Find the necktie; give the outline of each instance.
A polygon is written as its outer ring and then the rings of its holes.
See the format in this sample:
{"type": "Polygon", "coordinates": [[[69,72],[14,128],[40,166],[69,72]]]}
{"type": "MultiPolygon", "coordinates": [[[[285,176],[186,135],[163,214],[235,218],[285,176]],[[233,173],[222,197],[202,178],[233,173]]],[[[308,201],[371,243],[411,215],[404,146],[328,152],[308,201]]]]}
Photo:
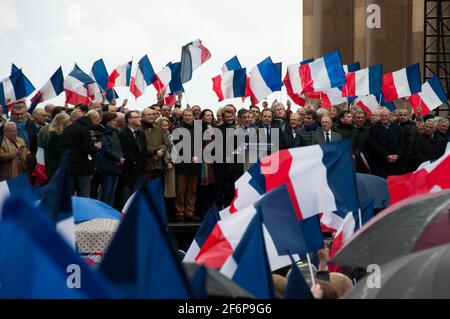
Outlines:
{"type": "Polygon", "coordinates": [[[330,133],[328,132],[326,132],[326,143],[331,143],[330,137],[330,133]]]}

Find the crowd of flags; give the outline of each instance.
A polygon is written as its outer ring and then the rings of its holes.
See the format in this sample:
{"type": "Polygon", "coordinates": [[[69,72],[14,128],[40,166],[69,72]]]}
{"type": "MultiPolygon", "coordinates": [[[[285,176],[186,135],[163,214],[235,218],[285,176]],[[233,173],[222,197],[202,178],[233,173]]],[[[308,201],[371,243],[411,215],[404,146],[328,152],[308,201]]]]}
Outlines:
{"type": "MultiPolygon", "coordinates": [[[[392,110],[396,109],[393,100],[408,99],[415,111],[420,110],[423,115],[446,103],[448,99],[437,76],[422,84],[419,64],[413,64],[394,72],[384,73],[382,65],[373,65],[362,69],[359,62],[346,65],[342,64],[339,51],[334,51],[319,58],[311,59],[288,65],[286,73],[282,81],[282,62],[272,62],[270,55],[251,69],[243,68],[236,55],[224,63],[220,74],[212,78],[212,89],[217,96],[219,102],[227,99],[240,98],[244,100],[249,97],[253,105],[258,104],[274,92],[280,91],[283,86],[294,103],[303,106],[306,98],[319,99],[323,108],[328,108],[345,103],[349,104],[356,100],[355,104],[372,114],[376,105],[384,106],[392,110]]],[[[191,80],[195,70],[211,58],[211,53],[199,39],[182,46],[180,62],[169,62],[157,74],[147,54],[138,61],[133,60],[118,66],[109,74],[102,59],[94,63],[88,75],[75,64],[74,69],[64,78],[62,68],[58,69],[42,87],[31,97],[32,107],[65,92],[67,104],[88,103],[93,100],[100,101],[105,93],[108,101],[119,97],[113,88],[120,87],[129,87],[130,92],[137,98],[143,95],[147,88],[152,85],[168,105],[174,105],[178,94],[184,92],[183,84],[191,80]]],[[[27,97],[36,89],[18,66],[13,65],[11,75],[0,82],[0,103],[6,112],[14,102],[27,97]]]]}

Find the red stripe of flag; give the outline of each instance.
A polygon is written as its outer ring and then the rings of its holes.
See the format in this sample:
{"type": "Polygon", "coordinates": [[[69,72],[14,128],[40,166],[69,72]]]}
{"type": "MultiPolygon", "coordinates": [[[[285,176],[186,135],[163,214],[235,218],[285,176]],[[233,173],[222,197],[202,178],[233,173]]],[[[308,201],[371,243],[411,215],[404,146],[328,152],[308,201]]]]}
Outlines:
{"type": "Polygon", "coordinates": [[[383,75],[382,88],[382,92],[384,96],[385,101],[388,102],[398,99],[398,95],[395,84],[393,75],[392,73],[388,73],[383,75]]]}
{"type": "Polygon", "coordinates": [[[346,74],[346,84],[344,88],[343,89],[343,96],[356,96],[355,90],[356,88],[356,74],[353,72],[351,72],[346,74]]]}
{"type": "Polygon", "coordinates": [[[305,93],[314,92],[314,85],[312,77],[310,68],[308,64],[303,64],[305,65],[300,65],[299,70],[302,88],[303,88],[301,93],[305,93]]]}
{"type": "Polygon", "coordinates": [[[221,230],[220,226],[216,224],[211,233],[205,242],[202,246],[195,260],[197,264],[203,264],[209,267],[216,268],[221,268],[229,256],[233,253],[233,249],[221,230]]]}
{"type": "Polygon", "coordinates": [[[115,85],[116,80],[120,75],[116,68],[110,75],[108,79],[107,89],[113,88],[115,85]]]}
{"type": "Polygon", "coordinates": [[[213,90],[216,94],[217,95],[219,100],[218,101],[220,102],[224,100],[224,98],[221,85],[222,77],[223,76],[219,75],[213,78],[212,77],[213,85],[213,90]]]}

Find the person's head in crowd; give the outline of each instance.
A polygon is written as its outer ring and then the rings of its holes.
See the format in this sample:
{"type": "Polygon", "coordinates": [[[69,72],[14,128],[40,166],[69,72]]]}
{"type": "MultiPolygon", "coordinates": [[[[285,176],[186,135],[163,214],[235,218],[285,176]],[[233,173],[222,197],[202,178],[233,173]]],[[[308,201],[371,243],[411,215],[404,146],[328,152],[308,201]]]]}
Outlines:
{"type": "Polygon", "coordinates": [[[112,129],[116,129],[117,127],[117,119],[118,117],[116,113],[112,112],[105,112],[102,114],[101,121],[102,125],[112,129]]]}
{"type": "Polygon", "coordinates": [[[25,113],[27,113],[26,109],[23,105],[22,103],[17,103],[12,107],[11,112],[11,116],[10,118],[12,122],[19,123],[23,122],[26,118],[25,117],[25,113]]]}
{"type": "Polygon", "coordinates": [[[417,121],[416,124],[416,126],[418,134],[424,134],[425,130],[425,122],[423,121],[417,121]]]}
{"type": "Polygon", "coordinates": [[[158,117],[160,118],[156,119],[155,124],[156,125],[162,129],[162,130],[166,132],[169,131],[170,127],[170,122],[168,118],[164,117],[158,117]]]}
{"type": "Polygon", "coordinates": [[[435,118],[434,113],[430,113],[426,114],[424,117],[423,115],[423,120],[424,122],[428,120],[429,119],[433,119],[435,118]]]}
{"type": "Polygon", "coordinates": [[[398,122],[401,123],[405,123],[409,121],[408,110],[405,108],[399,108],[397,112],[398,122]]]}
{"type": "Polygon", "coordinates": [[[249,127],[251,123],[250,116],[250,111],[246,109],[240,109],[238,112],[238,116],[240,124],[242,127],[247,128],[249,127]]]}
{"type": "Polygon", "coordinates": [[[276,299],[282,299],[284,295],[287,285],[288,281],[285,277],[278,274],[272,274],[273,285],[276,299]]]}
{"type": "Polygon", "coordinates": [[[194,113],[192,109],[185,109],[182,116],[183,118],[183,122],[188,125],[193,125],[195,119],[194,117],[194,113]]]}
{"type": "Polygon", "coordinates": [[[254,125],[256,124],[256,119],[253,113],[251,112],[249,112],[249,116],[250,122],[253,126],[254,125]]]}
{"type": "Polygon", "coordinates": [[[149,107],[155,111],[154,117],[155,115],[155,119],[160,117],[161,115],[161,106],[158,104],[154,104],[149,107]]]}
{"type": "Polygon", "coordinates": [[[370,123],[371,121],[372,125],[374,125],[380,121],[381,115],[381,108],[382,107],[378,108],[374,111],[370,117],[370,123]]]}
{"type": "Polygon", "coordinates": [[[304,125],[309,127],[315,124],[317,120],[317,115],[315,111],[313,110],[307,110],[304,117],[304,125]]]}
{"type": "Polygon", "coordinates": [[[213,126],[214,124],[214,117],[213,112],[209,109],[203,109],[200,114],[200,118],[205,124],[213,126]]]}
{"type": "Polygon", "coordinates": [[[321,120],[321,125],[322,129],[324,132],[328,132],[331,131],[332,127],[332,121],[331,117],[327,116],[323,116],[321,120]]]}
{"type": "Polygon", "coordinates": [[[440,118],[437,124],[438,125],[437,128],[439,132],[440,133],[444,135],[448,135],[449,127],[449,120],[446,118],[440,118]]]}
{"type": "Polygon", "coordinates": [[[263,125],[268,126],[269,126],[272,124],[273,118],[273,113],[271,109],[265,108],[262,112],[261,117],[263,125]]]}
{"type": "Polygon", "coordinates": [[[268,108],[268,102],[267,101],[263,101],[262,104],[262,108],[264,109],[268,108]]]}
{"type": "Polygon", "coordinates": [[[390,113],[390,121],[393,123],[398,121],[398,111],[397,109],[391,112],[390,113]]]}
{"type": "Polygon", "coordinates": [[[359,109],[357,109],[354,113],[354,126],[358,128],[360,128],[364,126],[366,121],[366,114],[363,110],[359,109]]]}
{"type": "Polygon", "coordinates": [[[336,291],[330,283],[322,280],[317,279],[315,280],[316,284],[320,285],[320,287],[322,291],[322,299],[338,299],[338,295],[336,291]]]}
{"type": "Polygon", "coordinates": [[[390,124],[391,120],[391,114],[390,110],[384,107],[383,107],[380,113],[380,123],[385,126],[390,124]]]}
{"type": "Polygon", "coordinates": [[[295,131],[299,129],[301,124],[300,121],[300,114],[296,113],[293,113],[290,118],[290,125],[291,129],[295,130],[295,131]]]}
{"type": "Polygon", "coordinates": [[[57,106],[54,108],[53,109],[50,117],[52,121],[56,116],[57,115],[63,112],[67,114],[66,109],[65,107],[59,106],[57,106]]]}
{"type": "Polygon", "coordinates": [[[115,113],[117,116],[117,127],[121,129],[125,128],[126,126],[125,118],[125,114],[121,112],[117,112],[115,113]]]}
{"type": "Polygon", "coordinates": [[[253,115],[255,119],[255,122],[259,120],[260,120],[260,110],[258,106],[254,105],[253,105],[251,106],[250,107],[250,111],[253,115]]]}
{"type": "Polygon", "coordinates": [[[171,107],[166,105],[161,108],[161,116],[166,118],[169,119],[170,119],[171,115],[171,107]]]}
{"type": "Polygon", "coordinates": [[[108,104],[106,108],[106,111],[111,113],[115,113],[118,112],[119,107],[118,109],[117,105],[109,104],[108,104]]]}
{"type": "Polygon", "coordinates": [[[143,124],[149,125],[153,125],[154,122],[157,116],[157,113],[153,106],[145,108],[144,108],[141,113],[142,120],[143,124]]]}
{"type": "Polygon", "coordinates": [[[306,113],[307,110],[304,107],[300,106],[297,111],[297,115],[298,114],[300,115],[300,119],[301,125],[302,125],[304,121],[304,117],[306,113]]]}
{"type": "Polygon", "coordinates": [[[437,124],[436,120],[432,119],[430,119],[425,122],[425,129],[424,134],[425,134],[431,137],[435,134],[437,126],[437,124]]]}
{"type": "Polygon", "coordinates": [[[192,110],[194,115],[194,119],[197,120],[199,120],[200,119],[201,109],[199,105],[195,105],[191,108],[192,110]]]}
{"type": "Polygon", "coordinates": [[[286,115],[286,111],[284,105],[281,103],[278,102],[274,104],[274,110],[276,118],[284,118],[286,115]]]}
{"type": "Polygon", "coordinates": [[[339,115],[339,119],[341,124],[344,125],[349,126],[353,125],[353,116],[352,112],[348,110],[343,110],[339,115]]]}
{"type": "Polygon", "coordinates": [[[232,109],[228,108],[225,108],[223,112],[222,118],[223,122],[227,125],[234,125],[235,123],[235,113],[232,109]]]}
{"type": "Polygon", "coordinates": [[[219,125],[223,123],[223,119],[222,117],[224,109],[225,108],[221,107],[217,109],[216,114],[216,124],[219,125]]]}
{"type": "Polygon", "coordinates": [[[55,116],[50,124],[49,128],[49,132],[55,132],[58,134],[62,134],[63,130],[72,123],[68,114],[64,112],[61,112],[55,116]]]}
{"type": "Polygon", "coordinates": [[[332,119],[333,120],[337,119],[339,112],[338,107],[336,106],[332,106],[330,109],[330,114],[329,114],[332,119]]]}
{"type": "Polygon", "coordinates": [[[233,104],[228,104],[224,106],[224,110],[231,110],[236,116],[237,110],[233,104]]]}
{"type": "Polygon", "coordinates": [[[52,118],[52,112],[56,106],[54,104],[50,104],[50,103],[45,105],[44,109],[47,114],[47,118],[50,119],[52,118]]]}
{"type": "Polygon", "coordinates": [[[134,130],[140,128],[142,119],[141,115],[139,111],[130,111],[125,114],[125,120],[127,127],[128,127],[134,130]]]}
{"type": "Polygon", "coordinates": [[[92,125],[95,126],[101,123],[101,118],[100,113],[96,110],[94,109],[87,112],[86,115],[92,121],[92,125]]]}
{"type": "Polygon", "coordinates": [[[330,285],[333,287],[337,294],[337,298],[341,298],[354,287],[353,286],[351,279],[347,276],[341,273],[336,272],[332,272],[331,274],[330,272],[330,285]]]}
{"type": "Polygon", "coordinates": [[[17,131],[17,126],[15,122],[6,122],[4,125],[4,136],[9,140],[13,142],[16,142],[18,134],[17,131]]]}
{"type": "Polygon", "coordinates": [[[85,111],[84,113],[81,109],[75,109],[71,112],[70,116],[72,124],[73,123],[77,120],[85,115],[85,111]]]}
{"type": "Polygon", "coordinates": [[[90,109],[95,110],[99,110],[103,108],[101,107],[103,107],[101,102],[97,101],[91,101],[90,105],[90,109]]]}
{"type": "Polygon", "coordinates": [[[176,120],[178,120],[182,118],[182,116],[183,112],[181,108],[177,107],[175,107],[172,111],[172,117],[176,120]]]}
{"type": "Polygon", "coordinates": [[[35,109],[32,114],[33,120],[38,126],[43,126],[46,122],[48,114],[47,113],[45,109],[35,109]]]}
{"type": "Polygon", "coordinates": [[[89,106],[85,104],[81,103],[76,105],[75,105],[74,109],[78,109],[84,112],[85,115],[89,110],[89,106]]]}
{"type": "Polygon", "coordinates": [[[323,108],[319,108],[316,112],[317,116],[317,121],[319,124],[323,116],[329,116],[329,111],[327,109],[323,108]]]}

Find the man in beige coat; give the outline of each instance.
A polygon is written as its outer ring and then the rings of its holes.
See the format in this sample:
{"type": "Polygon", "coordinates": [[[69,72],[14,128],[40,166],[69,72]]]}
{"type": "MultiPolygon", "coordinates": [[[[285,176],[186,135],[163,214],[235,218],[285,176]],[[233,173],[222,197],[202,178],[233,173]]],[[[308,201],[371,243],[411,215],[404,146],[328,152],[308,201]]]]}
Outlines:
{"type": "Polygon", "coordinates": [[[26,148],[25,141],[21,138],[17,136],[17,128],[15,122],[7,122],[4,126],[4,137],[2,142],[0,146],[0,179],[1,181],[9,179],[17,176],[25,172],[27,168],[27,157],[31,152],[26,148]]]}

